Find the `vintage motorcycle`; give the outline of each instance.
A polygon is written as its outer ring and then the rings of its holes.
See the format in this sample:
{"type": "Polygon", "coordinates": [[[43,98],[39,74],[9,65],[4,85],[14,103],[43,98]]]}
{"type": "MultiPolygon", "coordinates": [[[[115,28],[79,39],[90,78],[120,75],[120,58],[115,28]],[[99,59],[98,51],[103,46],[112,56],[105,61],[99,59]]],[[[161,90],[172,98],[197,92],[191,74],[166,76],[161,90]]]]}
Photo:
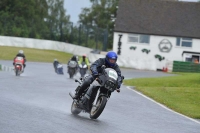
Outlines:
{"type": "MultiPolygon", "coordinates": [[[[68,94],[72,97],[73,101],[71,107],[71,113],[77,115],[82,111],[89,113],[91,119],[96,119],[100,116],[103,111],[105,107],[107,102],[111,95],[111,93],[115,91],[117,87],[118,83],[117,81],[118,77],[117,73],[114,69],[110,68],[105,68],[105,65],[102,70],[102,72],[90,85],[82,94],[78,100],[74,99],[73,100],[74,95],[75,94],[71,92],[68,94]],[[87,95],[86,92],[89,91],[91,92],[91,95],[87,104],[88,109],[84,108],[81,106],[80,106],[83,99],[84,95],[87,95]]],[[[82,78],[79,80],[75,80],[75,82],[79,82],[80,85],[83,81],[82,78]]],[[[124,78],[124,76],[122,76],[122,81],[124,78]]],[[[78,88],[77,86],[77,90],[74,91],[78,91],[79,86],[78,88]]]]}
{"type": "Polygon", "coordinates": [[[20,76],[20,74],[22,74],[24,70],[24,67],[23,66],[25,61],[23,57],[16,57],[14,60],[14,69],[16,76],[20,76]]]}
{"type": "Polygon", "coordinates": [[[75,75],[77,71],[77,65],[78,65],[76,61],[71,61],[73,60],[69,61],[68,65],[68,69],[69,77],[72,78],[73,78],[74,74],[75,75]]]}

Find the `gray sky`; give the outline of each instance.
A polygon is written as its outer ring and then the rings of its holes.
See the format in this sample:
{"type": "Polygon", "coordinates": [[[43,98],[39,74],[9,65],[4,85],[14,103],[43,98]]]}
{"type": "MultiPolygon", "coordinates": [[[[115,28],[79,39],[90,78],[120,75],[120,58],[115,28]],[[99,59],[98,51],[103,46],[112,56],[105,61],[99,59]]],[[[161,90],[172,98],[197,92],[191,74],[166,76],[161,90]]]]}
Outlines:
{"type": "Polygon", "coordinates": [[[77,22],[79,19],[79,15],[81,12],[81,8],[87,7],[91,7],[91,4],[89,0],[64,0],[64,7],[67,11],[67,15],[70,15],[70,21],[74,23],[78,23],[77,22]]]}
{"type": "MultiPolygon", "coordinates": [[[[77,22],[79,19],[79,17],[78,17],[81,12],[81,8],[87,7],[91,7],[91,4],[89,0],[64,0],[64,7],[67,11],[67,15],[70,15],[70,21],[74,23],[78,23],[77,22]]],[[[184,1],[195,2],[199,0],[178,0],[180,1],[184,1]]]]}

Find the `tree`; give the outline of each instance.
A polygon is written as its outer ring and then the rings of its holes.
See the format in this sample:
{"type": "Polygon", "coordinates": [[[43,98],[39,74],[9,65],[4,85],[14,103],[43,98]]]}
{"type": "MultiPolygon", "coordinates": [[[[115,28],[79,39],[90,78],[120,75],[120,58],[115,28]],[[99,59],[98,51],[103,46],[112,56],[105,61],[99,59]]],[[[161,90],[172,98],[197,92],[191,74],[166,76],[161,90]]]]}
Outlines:
{"type": "Polygon", "coordinates": [[[3,29],[1,33],[0,34],[5,35],[16,36],[20,36],[25,37],[30,35],[33,28],[36,30],[40,29],[41,25],[44,29],[44,27],[42,22],[43,16],[47,14],[47,10],[45,6],[46,5],[46,1],[44,0],[30,0],[28,4],[26,0],[1,0],[0,7],[0,18],[1,16],[0,22],[2,26],[3,29]],[[35,24],[35,26],[32,25],[35,24]]]}
{"type": "Polygon", "coordinates": [[[79,16],[79,22],[85,25],[90,25],[90,26],[94,25],[102,29],[107,29],[109,34],[108,43],[108,47],[111,48],[112,48],[113,36],[114,23],[111,16],[116,17],[117,8],[116,7],[118,4],[118,0],[90,0],[91,3],[92,1],[92,7],[90,8],[84,8],[83,7],[82,12],[79,16]]]}
{"type": "Polygon", "coordinates": [[[69,23],[69,16],[65,15],[66,10],[65,10],[63,6],[64,2],[64,0],[48,0],[48,4],[49,8],[48,15],[49,13],[47,20],[48,28],[50,29],[51,37],[59,37],[58,40],[62,41],[66,41],[66,37],[64,37],[64,33],[66,34],[68,33],[69,23]]]}
{"type": "Polygon", "coordinates": [[[27,3],[27,0],[1,0],[0,3],[0,34],[10,36],[27,37],[45,39],[56,39],[60,41],[65,41],[66,39],[64,33],[67,34],[69,28],[68,24],[69,20],[69,16],[65,15],[64,2],[64,0],[29,0],[27,3]]]}

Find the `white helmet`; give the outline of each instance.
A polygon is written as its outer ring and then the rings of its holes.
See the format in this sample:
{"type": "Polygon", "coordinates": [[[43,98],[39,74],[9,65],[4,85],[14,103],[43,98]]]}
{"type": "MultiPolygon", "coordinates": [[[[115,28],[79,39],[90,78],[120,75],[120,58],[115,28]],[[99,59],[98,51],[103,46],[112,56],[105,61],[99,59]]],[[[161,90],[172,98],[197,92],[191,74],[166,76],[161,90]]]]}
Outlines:
{"type": "Polygon", "coordinates": [[[57,61],[57,59],[54,59],[54,61],[57,61]]]}
{"type": "Polygon", "coordinates": [[[24,53],[23,50],[19,50],[19,53],[22,54],[24,53]]]}

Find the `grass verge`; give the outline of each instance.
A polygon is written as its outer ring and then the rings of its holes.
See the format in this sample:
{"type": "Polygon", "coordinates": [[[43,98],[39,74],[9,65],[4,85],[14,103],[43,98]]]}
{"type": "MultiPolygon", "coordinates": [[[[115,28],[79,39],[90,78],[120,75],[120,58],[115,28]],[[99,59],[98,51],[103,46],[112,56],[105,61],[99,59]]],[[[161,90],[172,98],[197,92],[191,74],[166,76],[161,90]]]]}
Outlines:
{"type": "Polygon", "coordinates": [[[14,47],[4,46],[0,46],[0,59],[3,60],[13,60],[14,56],[15,57],[19,50],[23,50],[26,57],[27,61],[40,62],[53,62],[55,58],[58,59],[59,62],[66,64],[68,60],[72,57],[72,54],[51,50],[44,50],[29,48],[14,47]]]}
{"type": "Polygon", "coordinates": [[[125,85],[131,86],[135,86],[135,89],[139,91],[157,101],[165,105],[175,111],[195,119],[200,119],[200,74],[196,73],[178,73],[177,72],[178,76],[168,77],[150,78],[132,79],[123,81],[125,85]]]}

